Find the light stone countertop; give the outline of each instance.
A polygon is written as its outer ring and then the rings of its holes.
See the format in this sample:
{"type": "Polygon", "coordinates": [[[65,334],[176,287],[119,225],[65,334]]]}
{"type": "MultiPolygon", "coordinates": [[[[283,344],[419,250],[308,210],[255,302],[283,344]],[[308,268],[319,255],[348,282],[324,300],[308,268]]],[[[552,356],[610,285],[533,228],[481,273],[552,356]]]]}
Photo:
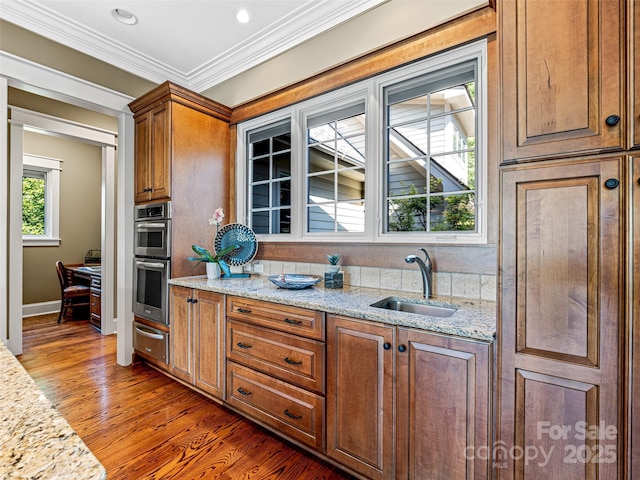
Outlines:
{"type": "Polygon", "coordinates": [[[68,423],[53,406],[19,362],[4,344],[0,342],[1,385],[0,394],[0,479],[6,480],[21,479],[60,480],[101,480],[107,477],[105,469],[68,423]]]}
{"type": "Polygon", "coordinates": [[[441,318],[388,310],[369,306],[370,304],[390,296],[407,299],[422,299],[420,294],[370,288],[345,286],[341,289],[327,289],[321,283],[315,286],[299,290],[281,289],[270,282],[266,276],[254,276],[250,278],[208,279],[204,276],[185,277],[168,280],[170,284],[300,307],[388,324],[411,327],[478,340],[493,341],[496,333],[496,303],[484,300],[452,297],[435,296],[428,301],[435,305],[448,306],[454,305],[459,308],[451,317],[441,318]]]}

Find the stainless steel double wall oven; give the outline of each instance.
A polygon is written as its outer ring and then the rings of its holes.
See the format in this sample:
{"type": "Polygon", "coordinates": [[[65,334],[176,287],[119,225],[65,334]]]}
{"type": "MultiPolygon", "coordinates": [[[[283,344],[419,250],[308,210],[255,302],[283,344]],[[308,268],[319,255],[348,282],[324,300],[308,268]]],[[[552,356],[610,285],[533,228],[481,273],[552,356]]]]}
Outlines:
{"type": "MultiPolygon", "coordinates": [[[[134,314],[145,319],[161,324],[168,325],[168,280],[170,276],[171,256],[171,202],[140,205],[135,206],[134,218],[135,222],[134,260],[133,309],[134,314]]],[[[139,322],[134,322],[134,348],[168,363],[168,333],[139,322]]]]}

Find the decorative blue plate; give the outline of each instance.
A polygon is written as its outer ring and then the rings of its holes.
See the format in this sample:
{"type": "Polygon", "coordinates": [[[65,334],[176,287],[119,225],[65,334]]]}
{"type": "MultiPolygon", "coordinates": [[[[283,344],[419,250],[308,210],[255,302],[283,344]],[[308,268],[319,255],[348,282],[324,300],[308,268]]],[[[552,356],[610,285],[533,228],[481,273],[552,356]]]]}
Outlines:
{"type": "Polygon", "coordinates": [[[240,248],[224,258],[227,264],[236,266],[245,264],[251,261],[257,252],[258,244],[254,232],[248,227],[244,225],[235,223],[226,225],[221,228],[216,235],[214,242],[214,247],[217,252],[232,245],[238,245],[240,248]]]}
{"type": "Polygon", "coordinates": [[[283,275],[273,275],[268,277],[269,280],[280,288],[291,289],[303,289],[315,285],[321,281],[321,278],[311,275],[289,274],[283,275]]]}

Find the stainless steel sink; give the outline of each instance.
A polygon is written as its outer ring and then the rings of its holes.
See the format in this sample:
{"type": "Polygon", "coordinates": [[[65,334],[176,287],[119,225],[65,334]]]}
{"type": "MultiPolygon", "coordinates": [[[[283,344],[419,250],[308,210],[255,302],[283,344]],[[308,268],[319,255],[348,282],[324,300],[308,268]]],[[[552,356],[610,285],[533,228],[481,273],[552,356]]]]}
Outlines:
{"type": "Polygon", "coordinates": [[[457,307],[451,307],[435,305],[428,303],[422,303],[418,301],[413,301],[405,300],[394,297],[388,297],[370,305],[373,307],[419,314],[427,316],[440,317],[449,317],[457,311],[457,307]]]}

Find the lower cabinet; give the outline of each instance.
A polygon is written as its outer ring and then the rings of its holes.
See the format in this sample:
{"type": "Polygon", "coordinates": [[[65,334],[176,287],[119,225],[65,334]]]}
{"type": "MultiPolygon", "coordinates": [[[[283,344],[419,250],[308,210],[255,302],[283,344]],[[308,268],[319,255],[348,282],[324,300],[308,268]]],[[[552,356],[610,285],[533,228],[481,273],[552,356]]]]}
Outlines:
{"type": "Polygon", "coordinates": [[[344,317],[328,315],[327,323],[327,456],[371,479],[490,479],[490,462],[484,452],[490,449],[490,399],[492,345],[486,342],[461,339],[344,317]]]}
{"type": "Polygon", "coordinates": [[[324,314],[316,311],[230,296],[227,302],[226,330],[227,380],[227,404],[246,414],[250,417],[286,436],[320,452],[324,451],[325,365],[324,314]]]}
{"type": "Polygon", "coordinates": [[[220,399],[224,399],[224,294],[171,285],[170,295],[171,367],[170,371],[175,376],[220,399]]]}

